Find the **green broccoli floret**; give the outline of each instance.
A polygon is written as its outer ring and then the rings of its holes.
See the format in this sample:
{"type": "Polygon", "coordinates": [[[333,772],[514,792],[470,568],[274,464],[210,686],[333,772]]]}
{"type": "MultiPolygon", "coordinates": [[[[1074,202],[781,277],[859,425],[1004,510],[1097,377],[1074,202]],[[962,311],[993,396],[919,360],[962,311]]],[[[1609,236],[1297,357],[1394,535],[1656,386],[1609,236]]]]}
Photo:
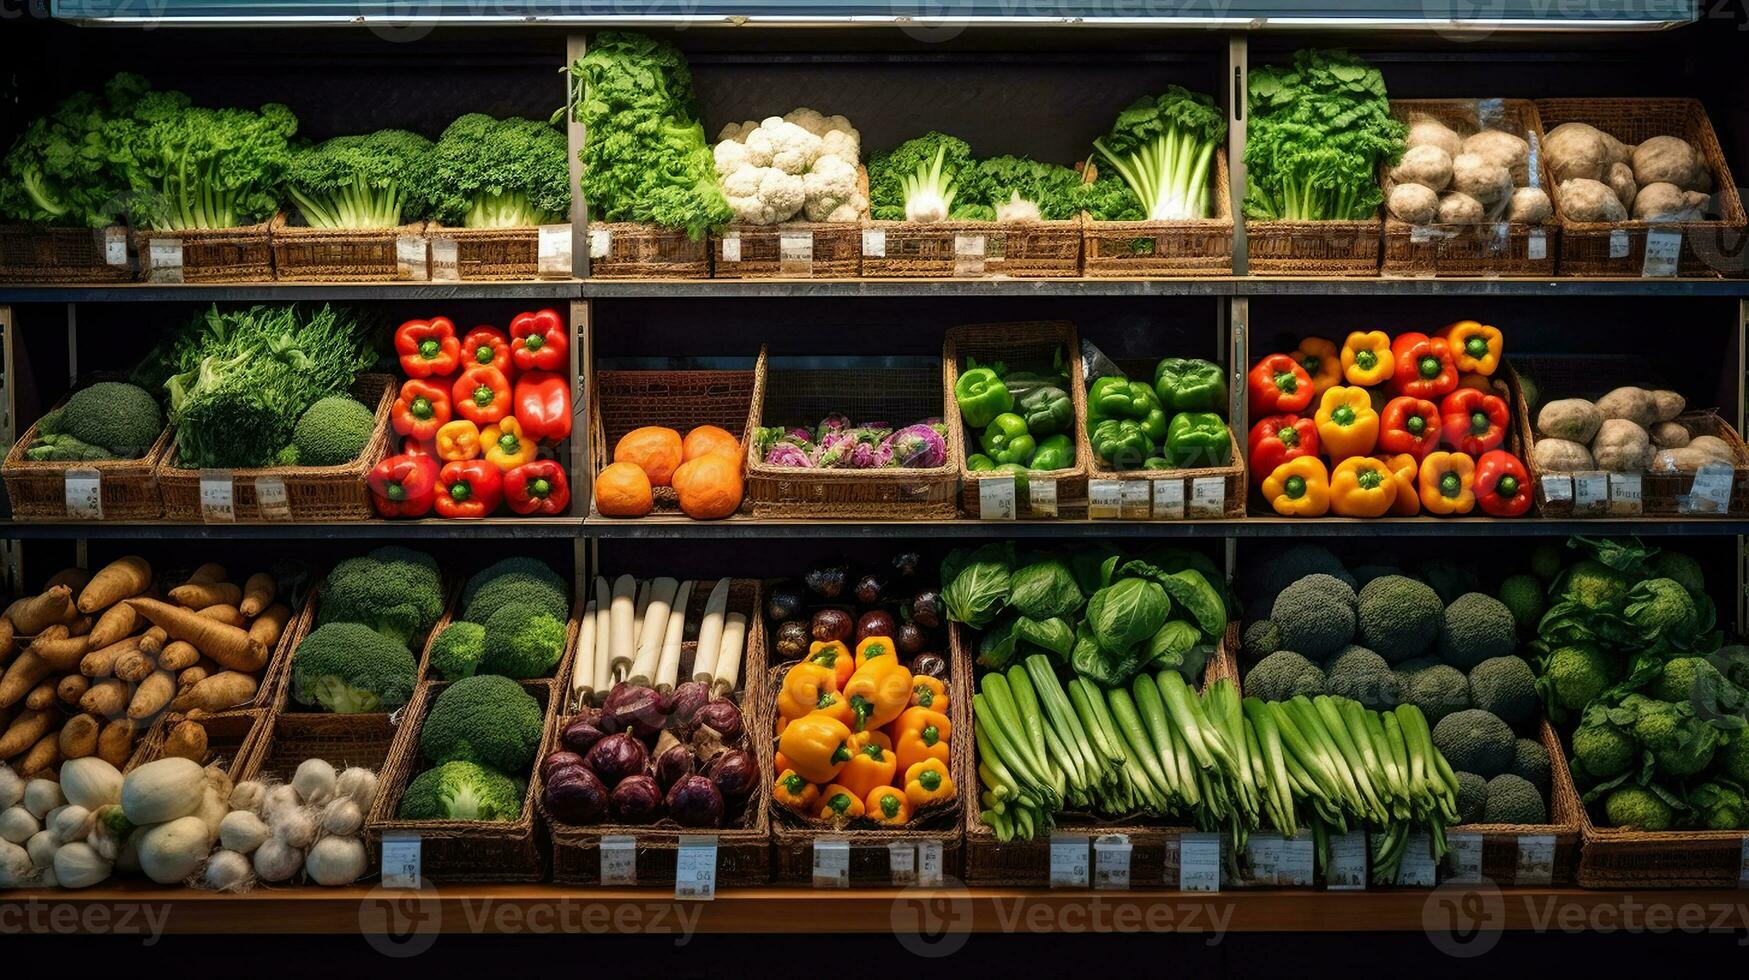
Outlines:
{"type": "Polygon", "coordinates": [[[1374,651],[1361,646],[1351,645],[1334,658],[1329,666],[1327,682],[1329,693],[1357,701],[1371,710],[1380,711],[1394,709],[1403,699],[1402,681],[1384,658],[1374,651]]]}
{"type": "Polygon", "coordinates": [[[1710,765],[1719,740],[1718,730],[1696,716],[1691,704],[1647,700],[1640,702],[1634,728],[1635,738],[1652,754],[1658,771],[1667,777],[1679,779],[1698,774],[1710,765]]]}
{"type": "Polygon", "coordinates": [[[317,627],[298,644],[293,659],[293,697],[297,702],[335,713],[363,713],[392,710],[406,704],[417,679],[418,663],[406,645],[358,623],[336,622],[317,627]]]}
{"type": "Polygon", "coordinates": [[[1588,711],[1572,736],[1574,759],[1578,767],[1595,780],[1604,781],[1625,774],[1639,764],[1641,759],[1641,747],[1629,731],[1609,721],[1602,709],[1588,711]]]}
{"type": "Polygon", "coordinates": [[[1557,648],[1549,654],[1544,667],[1544,672],[1554,705],[1569,711],[1581,711],[1616,681],[1616,664],[1613,656],[1594,644],[1574,643],[1557,648]]]}
{"type": "Polygon", "coordinates": [[[1404,700],[1420,709],[1430,725],[1436,725],[1446,716],[1471,707],[1469,682],[1462,672],[1448,665],[1438,664],[1416,671],[1410,675],[1404,700]]]}
{"type": "Polygon", "coordinates": [[[1717,752],[1715,760],[1719,774],[1749,788],[1749,731],[1739,729],[1717,752]]]}
{"type": "Polygon", "coordinates": [[[1276,623],[1283,646],[1314,660],[1321,661],[1338,652],[1353,640],[1356,623],[1356,595],[1347,584],[1331,576],[1319,573],[1305,577],[1283,589],[1272,605],[1270,618],[1276,623]]]}
{"type": "Polygon", "coordinates": [[[566,633],[566,623],[527,604],[512,602],[499,607],[484,623],[484,656],[479,668],[483,672],[518,679],[532,679],[550,676],[561,657],[566,633]]]}
{"type": "Polygon", "coordinates": [[[569,589],[569,583],[543,561],[532,557],[518,555],[500,560],[471,575],[464,585],[461,595],[461,603],[465,607],[471,603],[478,592],[501,577],[518,575],[543,582],[555,591],[564,592],[569,589]]]}
{"type": "Polygon", "coordinates": [[[1489,779],[1506,771],[1513,761],[1516,748],[1516,738],[1509,726],[1489,712],[1473,708],[1452,713],[1439,721],[1434,727],[1432,737],[1434,746],[1446,759],[1453,770],[1472,772],[1489,779]]]}
{"type": "Polygon", "coordinates": [[[452,621],[434,640],[429,653],[430,666],[443,680],[453,681],[472,676],[480,670],[485,653],[486,629],[484,625],[462,621],[452,621]]]}
{"type": "Polygon", "coordinates": [[[1541,542],[1532,549],[1530,560],[1531,573],[1546,583],[1551,581],[1560,573],[1565,557],[1561,547],[1549,542],[1541,542]]]}
{"type": "Polygon", "coordinates": [[[1709,781],[1700,784],[1690,791],[1687,801],[1693,812],[1693,817],[1698,826],[1707,830],[1725,831],[1749,828],[1749,798],[1740,787],[1720,781],[1709,781]]]}
{"type": "Polygon", "coordinates": [[[69,434],[40,434],[25,451],[26,458],[33,461],[60,462],[71,462],[115,459],[116,455],[103,448],[87,443],[69,434]]]}
{"type": "Polygon", "coordinates": [[[1520,776],[1510,773],[1504,773],[1489,780],[1487,786],[1487,799],[1482,822],[1488,824],[1507,824],[1530,825],[1547,823],[1547,809],[1541,793],[1532,783],[1520,776]]]}
{"type": "Polygon", "coordinates": [[[1469,679],[1471,699],[1476,707],[1491,712],[1519,732],[1527,730],[1537,720],[1539,704],[1534,673],[1524,659],[1516,655],[1489,658],[1470,671],[1469,679]]]}
{"type": "Polygon", "coordinates": [[[1265,701],[1284,701],[1301,694],[1312,696],[1327,693],[1324,673],[1320,667],[1294,651],[1282,650],[1269,655],[1254,666],[1244,677],[1242,684],[1246,696],[1255,696],[1265,701]]]}
{"type": "Polygon", "coordinates": [[[1723,678],[1711,664],[1701,657],[1677,657],[1665,662],[1659,675],[1653,683],[1648,693],[1656,699],[1669,702],[1690,701],[1695,693],[1695,686],[1704,679],[1708,682],[1716,684],[1722,682],[1723,678]]]}
{"type": "Polygon", "coordinates": [[[1692,596],[1678,581],[1666,578],[1653,578],[1637,583],[1628,592],[1623,610],[1623,619],[1638,631],[1637,641],[1647,647],[1664,642],[1686,643],[1696,631],[1699,614],[1692,596]]]}
{"type": "Polygon", "coordinates": [[[62,409],[58,424],[61,432],[88,444],[106,449],[119,458],[138,458],[145,455],[163,431],[163,417],[157,401],[144,389],[128,383],[106,381],[96,383],[74,393],[62,409]]]}
{"type": "Polygon", "coordinates": [[[1628,575],[1592,559],[1585,559],[1576,563],[1568,570],[1564,579],[1557,583],[1554,599],[1574,602],[1591,613],[1619,613],[1633,582],[1628,575]]]}
{"type": "Polygon", "coordinates": [[[1376,651],[1388,661],[1397,663],[1425,654],[1437,638],[1445,618],[1445,607],[1435,590],[1423,582],[1401,575],[1389,575],[1369,581],[1359,592],[1357,621],[1360,642],[1376,651]]]}
{"type": "Polygon", "coordinates": [[[298,421],[293,432],[293,443],[299,454],[300,466],[336,466],[354,461],[370,441],[375,431],[375,417],[371,410],[354,399],[344,396],[329,396],[314,402],[298,421]]]}
{"type": "Polygon", "coordinates": [[[1704,573],[1698,561],[1686,554],[1668,550],[1662,550],[1650,561],[1651,576],[1675,580],[1694,596],[1704,595],[1706,589],[1704,573]]]}
{"type": "Polygon", "coordinates": [[[1546,601],[1543,583],[1533,575],[1520,574],[1510,576],[1503,580],[1499,589],[1499,599],[1511,611],[1521,636],[1529,636],[1533,634],[1546,609],[1546,601]]]}
{"type": "Polygon", "coordinates": [[[514,680],[494,675],[478,675],[455,682],[437,696],[421,729],[418,740],[424,757],[435,764],[459,760],[475,762],[509,774],[529,771],[542,738],[543,712],[540,703],[514,680]]]}
{"type": "Polygon", "coordinates": [[[1650,789],[1634,785],[1626,785],[1613,790],[1605,800],[1604,809],[1607,825],[1617,827],[1628,827],[1646,831],[1661,831],[1670,829],[1674,821],[1674,810],[1650,789]]]}
{"type": "Polygon", "coordinates": [[[404,820],[453,820],[491,822],[514,821],[521,816],[526,782],[466,761],[452,761],[420,773],[409,784],[402,797],[397,816],[404,820]]]}
{"type": "Polygon", "coordinates": [[[1282,648],[1280,634],[1272,620],[1265,618],[1255,622],[1245,629],[1242,640],[1242,652],[1248,662],[1256,662],[1282,648]]]}
{"type": "Polygon", "coordinates": [[[1417,576],[1433,588],[1439,595],[1442,602],[1449,604],[1464,594],[1478,591],[1478,580],[1473,568],[1467,565],[1460,565],[1444,559],[1434,559],[1421,564],[1416,570],[1417,576]]]}
{"type": "Polygon", "coordinates": [[[1475,773],[1465,772],[1457,772],[1458,787],[1456,795],[1456,803],[1459,815],[1458,823],[1462,824],[1482,822],[1488,801],[1488,781],[1475,773]]]}
{"type": "Polygon", "coordinates": [[[1514,759],[1509,772],[1528,781],[1537,788],[1540,795],[1547,795],[1551,783],[1551,761],[1547,750],[1540,741],[1521,737],[1516,743],[1514,759]]]}
{"type": "Polygon", "coordinates": [[[1245,565],[1246,587],[1243,591],[1248,605],[1259,610],[1268,610],[1280,592],[1290,585],[1312,574],[1326,574],[1346,582],[1352,588],[1356,587],[1353,578],[1340,561],[1328,549],[1318,545],[1295,545],[1270,561],[1245,565]]]}
{"type": "Polygon", "coordinates": [[[300,465],[302,456],[297,445],[289,443],[277,452],[273,460],[273,465],[284,467],[295,467],[300,465]]]}
{"type": "Polygon", "coordinates": [[[1517,646],[1516,624],[1510,610],[1499,600],[1482,593],[1472,592],[1460,596],[1447,607],[1444,622],[1438,640],[1438,655],[1446,662],[1466,672],[1488,659],[1514,654],[1517,646]]]}
{"type": "Polygon", "coordinates": [[[436,562],[427,554],[398,546],[384,546],[363,556],[340,561],[328,575],[319,601],[317,623],[359,622],[411,646],[422,643],[427,633],[442,614],[446,598],[436,562]]]}

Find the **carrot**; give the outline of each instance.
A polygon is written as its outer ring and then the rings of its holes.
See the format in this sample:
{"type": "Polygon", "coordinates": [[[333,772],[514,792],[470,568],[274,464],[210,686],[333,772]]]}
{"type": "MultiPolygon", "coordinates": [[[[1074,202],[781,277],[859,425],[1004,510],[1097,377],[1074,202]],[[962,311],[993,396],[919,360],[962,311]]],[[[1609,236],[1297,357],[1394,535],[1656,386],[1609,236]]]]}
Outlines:
{"type": "Polygon", "coordinates": [[[23,599],[16,603],[9,612],[9,616],[20,635],[33,636],[53,625],[70,623],[79,616],[72,602],[70,587],[63,585],[50,588],[36,596],[23,599]]]}
{"type": "Polygon", "coordinates": [[[56,701],[56,689],[59,681],[52,677],[36,685],[26,696],[24,703],[27,710],[44,710],[54,705],[56,701]]]}
{"type": "Polygon", "coordinates": [[[162,757],[175,757],[186,758],[199,763],[204,761],[207,751],[208,739],[205,727],[195,721],[185,720],[176,725],[166,737],[161,753],[162,757]]]}
{"type": "Polygon", "coordinates": [[[8,707],[20,701],[40,682],[52,673],[52,669],[43,659],[27,649],[14,660],[0,680],[0,708],[8,707]]]}
{"type": "Polygon", "coordinates": [[[61,760],[58,745],[58,734],[50,733],[38,740],[17,766],[19,775],[28,778],[50,775],[61,760]]]}
{"type": "Polygon", "coordinates": [[[242,629],[201,617],[195,612],[155,600],[136,598],[128,600],[141,614],[163,628],[170,637],[187,641],[226,668],[252,672],[261,670],[265,666],[268,648],[242,629]]]}
{"type": "Polygon", "coordinates": [[[128,717],[136,721],[153,717],[161,711],[169,704],[176,689],[175,676],[167,671],[156,671],[137,686],[132,699],[127,708],[128,717]]]}
{"type": "Polygon", "coordinates": [[[277,643],[292,615],[290,607],[283,603],[275,603],[262,612],[248,627],[249,634],[261,643],[265,648],[272,649],[277,643]]]}
{"type": "MultiPolygon", "coordinates": [[[[81,660],[88,651],[84,636],[55,636],[45,633],[36,638],[29,647],[30,651],[47,663],[52,670],[59,672],[77,670],[81,660]]],[[[63,631],[61,627],[56,627],[56,631],[63,631]]]]}
{"type": "Polygon", "coordinates": [[[153,659],[136,650],[123,653],[116,658],[113,667],[113,677],[131,684],[140,682],[152,674],[156,667],[153,659]]]}
{"type": "Polygon", "coordinates": [[[178,694],[172,706],[174,710],[181,712],[201,711],[218,712],[246,703],[255,697],[259,687],[256,678],[248,674],[232,671],[224,671],[205,678],[188,689],[178,694]]]}
{"type": "Polygon", "coordinates": [[[138,644],[141,651],[150,655],[158,655],[168,640],[168,635],[162,627],[152,626],[142,634],[138,644]]]}
{"type": "Polygon", "coordinates": [[[100,728],[98,721],[90,715],[78,714],[68,720],[61,729],[58,738],[58,750],[64,759],[75,759],[93,755],[97,753],[100,728]]]}
{"type": "Polygon", "coordinates": [[[118,603],[102,613],[86,637],[88,649],[98,650],[133,634],[141,623],[138,613],[125,603],[118,603]]]}
{"type": "Polygon", "coordinates": [[[139,641],[135,638],[121,640],[97,650],[87,653],[80,663],[79,669],[81,674],[89,678],[101,678],[113,676],[115,662],[122,654],[139,650],[139,641]]]}
{"type": "Polygon", "coordinates": [[[26,751],[51,730],[53,724],[59,713],[48,710],[27,710],[13,719],[4,734],[0,736],[0,759],[7,759],[26,751]]]}
{"type": "Polygon", "coordinates": [[[198,615],[215,621],[242,628],[247,626],[248,620],[240,611],[238,607],[230,604],[215,604],[198,610],[198,615]]]}
{"type": "Polygon", "coordinates": [[[76,566],[70,566],[57,572],[45,581],[43,588],[47,590],[56,586],[63,585],[76,592],[84,587],[91,578],[91,574],[87,569],[76,566]]]}
{"type": "Polygon", "coordinates": [[[243,598],[239,608],[244,616],[253,617],[259,614],[273,602],[277,592],[275,577],[269,572],[259,572],[250,576],[243,588],[243,598]]]}
{"type": "Polygon", "coordinates": [[[199,651],[190,644],[181,640],[168,643],[156,658],[158,668],[175,672],[179,672],[197,663],[200,657],[199,651]]]}
{"type": "Polygon", "coordinates": [[[125,766],[131,753],[135,730],[133,724],[125,718],[118,718],[110,721],[103,726],[98,738],[96,755],[120,769],[125,766]]]}
{"type": "Polygon", "coordinates": [[[90,714],[102,717],[112,717],[121,714],[128,704],[130,684],[114,677],[101,680],[93,684],[81,699],[79,705],[80,710],[90,714]]]}
{"type": "Polygon", "coordinates": [[[230,582],[213,582],[188,584],[171,589],[167,597],[174,603],[189,609],[199,609],[218,604],[237,605],[242,599],[242,589],[230,582]]]}
{"type": "Polygon", "coordinates": [[[198,567],[188,578],[187,584],[194,584],[223,581],[228,578],[228,574],[224,566],[215,562],[208,562],[198,567]]]}
{"type": "Polygon", "coordinates": [[[107,608],[125,599],[145,592],[151,586],[152,574],[150,563],[138,556],[126,556],[110,563],[95,574],[79,594],[78,607],[81,612],[94,613],[107,608]]]}
{"type": "Polygon", "coordinates": [[[68,674],[61,679],[56,689],[57,698],[63,703],[71,707],[76,707],[80,699],[90,686],[90,679],[81,674],[68,674]]]}

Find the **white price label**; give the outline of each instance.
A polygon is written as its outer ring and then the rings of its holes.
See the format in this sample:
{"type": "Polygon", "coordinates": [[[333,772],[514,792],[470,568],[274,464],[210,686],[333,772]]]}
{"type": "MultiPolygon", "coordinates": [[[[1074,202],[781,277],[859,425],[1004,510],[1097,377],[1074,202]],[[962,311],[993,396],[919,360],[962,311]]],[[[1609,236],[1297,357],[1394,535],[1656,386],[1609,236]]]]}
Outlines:
{"type": "Polygon", "coordinates": [[[429,243],[429,277],[431,281],[460,281],[459,248],[454,238],[432,238],[429,243]]]}
{"type": "Polygon", "coordinates": [[[1218,477],[1193,478],[1188,511],[1192,518],[1219,518],[1224,516],[1226,499],[1224,478],[1218,477]]]}
{"type": "Polygon", "coordinates": [[[1674,229],[1654,229],[1647,232],[1645,255],[1642,268],[1642,277],[1673,277],[1677,275],[1682,241],[1681,231],[1674,229]]]}
{"type": "Polygon", "coordinates": [[[987,243],[986,237],[982,235],[956,235],[954,241],[954,253],[957,258],[982,258],[986,255],[987,243]]]}
{"type": "Polygon", "coordinates": [[[1327,887],[1331,890],[1364,890],[1367,886],[1367,853],[1365,835],[1359,831],[1351,831],[1345,834],[1333,836],[1329,839],[1330,857],[1326,871],[1327,887]]]}
{"type": "Polygon", "coordinates": [[[1128,836],[1120,834],[1101,835],[1093,841],[1094,864],[1093,877],[1093,888],[1103,890],[1127,890],[1130,886],[1130,866],[1132,847],[1128,836]]]}
{"type": "Polygon", "coordinates": [[[72,520],[103,520],[100,472],[93,468],[72,468],[64,471],[64,503],[66,517],[72,520]]]}
{"type": "Polygon", "coordinates": [[[1400,886],[1432,888],[1436,883],[1436,870],[1432,855],[1431,840],[1425,832],[1412,832],[1403,846],[1403,853],[1395,884],[1400,886]]]}
{"type": "Polygon", "coordinates": [[[1121,515],[1120,481],[1104,479],[1089,480],[1089,517],[1095,519],[1118,519],[1121,515]]]}
{"type": "Polygon", "coordinates": [[[1089,842],[1086,837],[1071,835],[1054,834],[1051,838],[1049,884],[1051,888],[1086,888],[1089,884],[1089,842]]]}
{"type": "Polygon", "coordinates": [[[728,263],[739,263],[742,259],[742,240],[739,232],[725,232],[720,241],[720,251],[719,260],[728,263]]]}
{"type": "Polygon", "coordinates": [[[1283,846],[1286,842],[1282,835],[1275,833],[1253,833],[1246,840],[1246,851],[1249,876],[1245,883],[1260,885],[1277,885],[1283,846]]]}
{"type": "Polygon", "coordinates": [[[1219,892],[1222,877],[1221,838],[1218,833],[1184,833],[1180,839],[1179,889],[1183,891],[1219,892]]]}
{"type": "Polygon", "coordinates": [[[987,520],[1012,520],[1016,518],[1016,490],[1014,476],[1005,476],[978,478],[979,518],[987,520]]]}
{"type": "Polygon", "coordinates": [[[1483,839],[1479,834],[1454,832],[1447,835],[1448,851],[1446,860],[1449,871],[1447,880],[1455,882],[1477,882],[1482,878],[1483,855],[1483,839]]]}
{"type": "Polygon", "coordinates": [[[389,888],[418,888],[421,882],[422,846],[421,838],[418,834],[400,833],[386,833],[382,838],[381,859],[381,881],[383,886],[389,888]]]}
{"type": "Polygon", "coordinates": [[[1128,520],[1148,520],[1151,515],[1151,498],[1150,481],[1142,480],[1125,480],[1120,482],[1119,491],[1119,509],[1121,518],[1128,520]]]}
{"type": "Polygon", "coordinates": [[[1632,516],[1640,514],[1643,509],[1643,493],[1642,476],[1638,473],[1611,473],[1608,477],[1610,504],[1609,510],[1612,514],[1632,516]]]}
{"type": "Polygon", "coordinates": [[[1521,886],[1551,884],[1553,875],[1556,842],[1553,835],[1528,835],[1517,838],[1517,855],[1514,884],[1521,886]]]}
{"type": "Polygon", "coordinates": [[[812,232],[780,232],[779,244],[780,270],[789,275],[808,275],[811,271],[814,241],[812,232]]]}
{"type": "Polygon", "coordinates": [[[539,225],[537,232],[537,274],[543,278],[570,278],[573,270],[573,240],[572,225],[566,224],[539,225]]]}
{"type": "Polygon", "coordinates": [[[879,229],[866,229],[861,232],[862,246],[861,250],[863,257],[884,258],[886,253],[886,231],[879,229]]]}
{"type": "Polygon", "coordinates": [[[1569,476],[1561,474],[1545,474],[1540,477],[1541,486],[1546,501],[1550,503],[1572,501],[1574,497],[1573,481],[1569,476]]]}
{"type": "Polygon", "coordinates": [[[813,867],[812,880],[815,888],[826,888],[843,889],[849,887],[850,851],[849,841],[841,839],[823,839],[816,841],[813,850],[813,867]]]}
{"type": "Polygon", "coordinates": [[[591,228],[588,233],[589,239],[589,257],[592,261],[606,259],[611,255],[612,239],[612,231],[605,228],[591,228]]]}
{"type": "Polygon", "coordinates": [[[153,238],[149,240],[146,258],[148,270],[148,281],[174,283],[183,281],[184,254],[182,240],[173,238],[153,238]]]}
{"type": "Polygon", "coordinates": [[[1057,517],[1059,513],[1058,504],[1058,485],[1055,479],[1028,478],[1027,508],[1032,517],[1057,517]]]}
{"type": "Polygon", "coordinates": [[[1296,837],[1282,841],[1280,857],[1276,867],[1277,872],[1276,885],[1290,887],[1304,887],[1313,884],[1315,855],[1313,835],[1309,829],[1303,827],[1296,837]]]}
{"type": "Polygon", "coordinates": [[[1728,511],[1732,492],[1734,471],[1729,465],[1710,463],[1700,467],[1694,478],[1688,499],[1688,511],[1692,513],[1713,514],[1724,514],[1728,511]]]}
{"type": "Polygon", "coordinates": [[[287,488],[283,480],[275,477],[262,477],[255,480],[255,495],[261,519],[268,521],[290,521],[292,517],[287,488]]]}
{"type": "Polygon", "coordinates": [[[917,884],[918,878],[917,865],[918,847],[910,842],[899,841],[888,843],[890,879],[892,885],[901,887],[917,884]]]}
{"type": "Polygon", "coordinates": [[[102,235],[104,259],[107,266],[124,267],[128,264],[127,243],[127,233],[125,228],[118,226],[109,226],[104,229],[102,235]]]}
{"type": "Polygon", "coordinates": [[[940,887],[944,880],[944,858],[942,841],[937,840],[925,840],[917,843],[917,884],[923,887],[940,887]]]}
{"type": "Polygon", "coordinates": [[[1527,253],[1530,260],[1537,261],[1546,260],[1548,256],[1547,239],[1546,233],[1540,230],[1536,230],[1529,233],[1527,243],[1527,253]]]}
{"type": "Polygon", "coordinates": [[[1625,258],[1631,253],[1629,237],[1627,230],[1611,230],[1609,244],[1609,255],[1610,259],[1625,258]]]}
{"type": "Polygon", "coordinates": [[[400,280],[423,281],[430,279],[429,262],[429,243],[423,236],[398,236],[396,242],[396,254],[397,276],[400,280]]]}
{"type": "Polygon", "coordinates": [[[1411,244],[1424,244],[1432,241],[1439,237],[1434,226],[1425,224],[1420,224],[1411,226],[1411,244]]]}
{"type": "Polygon", "coordinates": [[[1574,502],[1575,513],[1584,513],[1600,511],[1606,509],[1608,498],[1608,475],[1600,472],[1573,474],[1574,502]]]}
{"type": "Polygon", "coordinates": [[[1185,515],[1185,483],[1182,479],[1170,478],[1150,481],[1152,485],[1153,503],[1153,518],[1157,520],[1182,520],[1185,515]]]}
{"type": "Polygon", "coordinates": [[[713,835],[681,835],[678,844],[675,885],[675,899],[680,900],[714,901],[717,869],[717,838],[713,835]]]}
{"type": "Polygon", "coordinates": [[[232,476],[229,471],[215,470],[201,470],[199,478],[199,488],[202,517],[205,522],[234,522],[236,517],[232,476]]]}
{"type": "Polygon", "coordinates": [[[625,835],[608,835],[601,838],[599,844],[599,883],[605,887],[632,886],[637,885],[636,852],[636,838],[625,835]]]}

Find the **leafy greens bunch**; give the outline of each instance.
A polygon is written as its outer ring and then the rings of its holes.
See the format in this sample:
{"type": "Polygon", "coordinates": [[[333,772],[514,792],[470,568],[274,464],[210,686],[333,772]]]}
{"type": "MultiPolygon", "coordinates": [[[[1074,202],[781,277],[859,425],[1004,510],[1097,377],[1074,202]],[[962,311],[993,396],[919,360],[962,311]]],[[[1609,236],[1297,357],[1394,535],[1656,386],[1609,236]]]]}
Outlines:
{"type": "Polygon", "coordinates": [[[549,123],[518,117],[498,119],[477,112],[458,117],[441,135],[433,151],[433,217],[446,225],[473,228],[527,227],[567,221],[571,199],[565,136],[549,123]]]}
{"type": "Polygon", "coordinates": [[[33,225],[100,228],[115,223],[125,210],[127,181],[111,160],[104,129],[114,120],[127,118],[150,85],[137,75],[118,74],[107,83],[101,96],[86,92],[75,93],[58,104],[50,114],[31,121],[0,163],[0,217],[33,225]]]}
{"type": "Polygon", "coordinates": [[[341,136],[294,151],[285,180],[286,194],[296,203],[308,227],[330,229],[389,228],[426,217],[430,207],[430,189],[434,172],[433,143],[424,137],[404,130],[383,130],[369,134],[341,136]]]}
{"type": "Polygon", "coordinates": [[[1216,148],[1226,135],[1226,121],[1210,97],[1173,85],[1161,96],[1141,98],[1121,112],[1108,133],[1093,143],[1098,156],[1113,168],[1135,196],[1147,220],[1165,221],[1202,219],[1208,216],[1210,197],[1209,181],[1216,148]]]}
{"type": "Polygon", "coordinates": [[[868,165],[871,215],[876,220],[926,222],[950,220],[983,221],[1067,220],[1082,210],[1082,174],[1069,167],[1006,155],[976,161],[967,142],[939,132],[929,132],[873,157],[868,165]]]}

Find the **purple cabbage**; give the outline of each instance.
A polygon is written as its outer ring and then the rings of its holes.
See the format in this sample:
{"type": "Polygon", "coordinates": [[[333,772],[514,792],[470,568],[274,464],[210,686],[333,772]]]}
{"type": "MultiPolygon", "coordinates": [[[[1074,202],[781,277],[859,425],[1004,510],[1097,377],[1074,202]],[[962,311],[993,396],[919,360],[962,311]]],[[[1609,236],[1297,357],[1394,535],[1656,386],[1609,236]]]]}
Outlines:
{"type": "Polygon", "coordinates": [[[851,452],[856,444],[854,439],[850,434],[843,432],[833,432],[824,436],[812,455],[812,465],[817,468],[836,468],[845,465],[851,452]]]}
{"type": "Polygon", "coordinates": [[[813,434],[810,430],[800,427],[793,427],[784,431],[777,441],[791,443],[805,447],[813,442],[813,434]]]}
{"type": "Polygon", "coordinates": [[[893,451],[891,445],[883,444],[878,446],[859,442],[852,450],[848,459],[848,467],[857,469],[883,468],[891,465],[893,458],[893,451]]]}
{"type": "Polygon", "coordinates": [[[893,464],[904,468],[930,468],[944,465],[946,458],[946,439],[930,425],[920,423],[897,431],[888,438],[885,444],[890,450],[893,464]]]}
{"type": "Polygon", "coordinates": [[[839,413],[833,413],[826,416],[819,424],[815,431],[816,439],[823,442],[828,434],[836,433],[851,427],[851,421],[849,417],[839,413]]]}
{"type": "Polygon", "coordinates": [[[814,463],[808,452],[801,447],[787,442],[781,442],[768,449],[764,461],[767,465],[800,468],[812,467],[814,463]]]}

